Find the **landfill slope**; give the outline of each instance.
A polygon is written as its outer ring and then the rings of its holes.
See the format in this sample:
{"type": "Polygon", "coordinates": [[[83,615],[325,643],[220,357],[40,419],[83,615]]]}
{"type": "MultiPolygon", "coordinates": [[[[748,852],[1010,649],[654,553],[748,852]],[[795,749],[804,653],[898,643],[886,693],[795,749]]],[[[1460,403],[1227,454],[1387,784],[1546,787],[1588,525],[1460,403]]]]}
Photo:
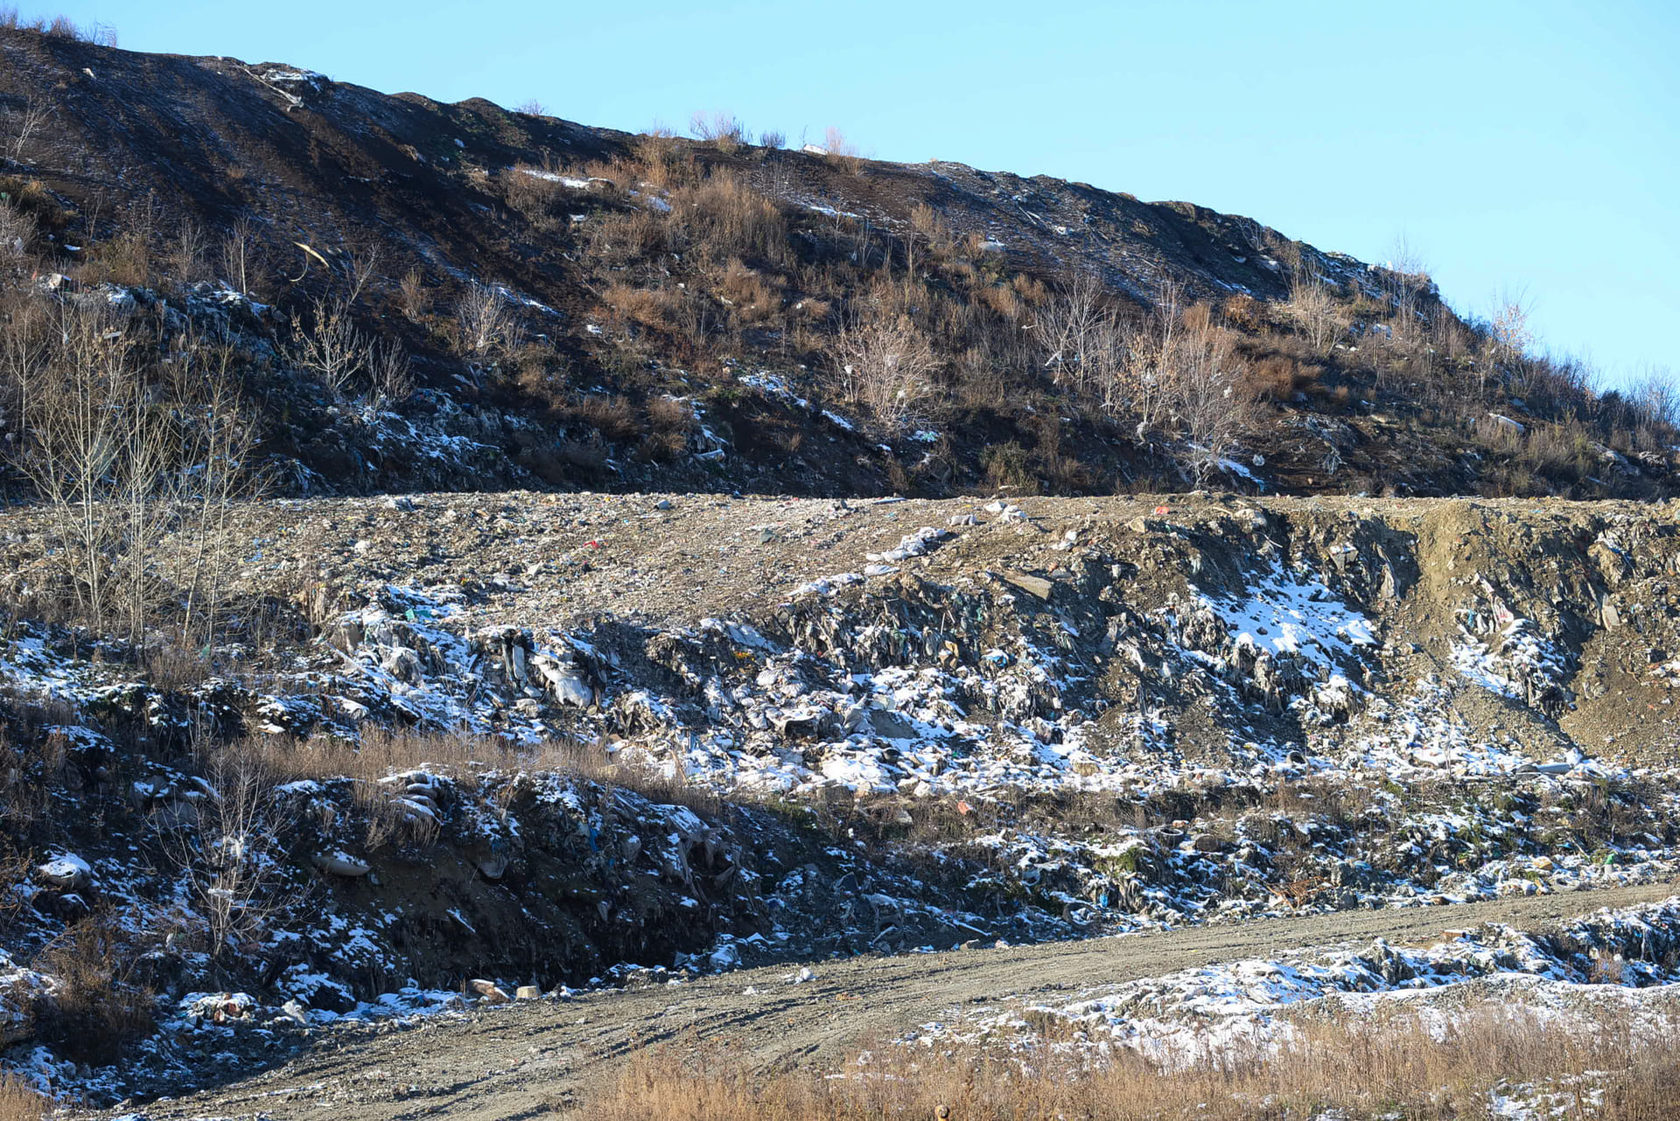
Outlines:
{"type": "MultiPolygon", "coordinates": [[[[543,995],[832,959],[931,952],[1182,928],[1410,911],[1659,890],[1680,870],[1680,786],[1671,698],[1680,683],[1679,540],[1673,503],[1183,497],[866,500],[516,493],[249,502],[231,515],[237,561],[228,590],[262,625],[207,652],[210,673],[161,683],[138,674],[120,644],[55,624],[19,621],[0,641],[4,713],[23,761],[8,790],[40,799],[0,965],[8,1043],[39,1059],[53,1085],[100,1103],[206,1090],[395,1021],[423,1024],[527,987],[543,995]],[[156,995],[159,1028],[119,1065],[92,1068],[50,1050],[54,946],[93,911],[124,923],[121,951],[156,995]],[[263,921],[214,960],[202,938],[213,917],[193,891],[207,873],[179,848],[180,829],[217,821],[205,743],[257,760],[270,821],[249,903],[263,921]]],[[[1,590],[22,600],[57,571],[36,509],[0,513],[1,590]]],[[[193,563],[186,540],[167,537],[154,554],[160,577],[193,563]]]]}

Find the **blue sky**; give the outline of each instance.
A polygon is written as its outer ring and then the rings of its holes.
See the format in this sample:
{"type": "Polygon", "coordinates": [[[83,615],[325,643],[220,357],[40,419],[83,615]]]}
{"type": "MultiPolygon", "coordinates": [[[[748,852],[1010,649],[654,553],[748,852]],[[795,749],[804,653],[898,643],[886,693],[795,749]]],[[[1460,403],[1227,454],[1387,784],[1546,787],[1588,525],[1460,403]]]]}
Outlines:
{"type": "Polygon", "coordinates": [[[221,0],[64,0],[50,10],[114,26],[124,48],[290,62],[388,92],[415,90],[445,101],[480,95],[510,107],[533,98],[566,119],[634,130],[659,121],[682,129],[695,110],[730,110],[755,130],[782,129],[792,141],[838,126],[872,156],[898,160],[953,159],[980,167],[1071,178],[1153,199],[1183,199],[1252,217],[1321,247],[1380,262],[1403,237],[1462,311],[1485,312],[1503,292],[1525,299],[1544,346],[1591,360],[1611,385],[1655,365],[1680,370],[1673,330],[1680,293],[1680,2],[1655,0],[1467,0],[1397,4],[1256,2],[974,3],[613,3],[319,2],[235,6],[221,0]]]}

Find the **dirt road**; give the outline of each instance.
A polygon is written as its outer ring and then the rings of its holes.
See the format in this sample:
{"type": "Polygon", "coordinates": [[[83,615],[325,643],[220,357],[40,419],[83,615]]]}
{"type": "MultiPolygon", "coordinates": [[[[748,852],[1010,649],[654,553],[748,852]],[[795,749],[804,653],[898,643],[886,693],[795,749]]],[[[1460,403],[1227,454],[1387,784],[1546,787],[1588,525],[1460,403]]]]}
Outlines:
{"type": "Polygon", "coordinates": [[[416,1028],[332,1039],[283,1066],[214,1090],[145,1107],[148,1120],[248,1116],[366,1121],[439,1116],[464,1119],[506,1119],[540,1115],[609,1077],[635,1049],[673,1043],[729,1044],[764,1069],[837,1060],[854,1044],[893,1035],[976,1005],[1006,1006],[1216,962],[1271,954],[1282,949],[1385,938],[1397,944],[1428,942],[1447,930],[1496,920],[1530,929],[1595,909],[1660,900],[1680,892],[1680,884],[1662,884],[1443,907],[1359,911],[1191,928],[1153,934],[1019,947],[812,963],[813,980],[794,983],[800,967],[764,967],[673,985],[511,1005],[466,1017],[438,1018],[416,1028]]]}

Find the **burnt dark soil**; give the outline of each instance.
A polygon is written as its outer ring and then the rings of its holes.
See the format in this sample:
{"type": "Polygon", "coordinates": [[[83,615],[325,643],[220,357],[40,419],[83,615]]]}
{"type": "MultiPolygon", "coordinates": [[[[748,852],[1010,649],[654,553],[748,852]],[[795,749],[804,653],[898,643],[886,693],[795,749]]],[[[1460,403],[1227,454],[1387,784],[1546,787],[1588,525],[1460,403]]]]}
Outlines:
{"type": "Polygon", "coordinates": [[[26,271],[69,291],[99,288],[167,324],[156,345],[166,355],[184,323],[236,346],[279,492],[344,493],[537,486],[620,491],[706,489],[813,495],[1132,492],[1189,489],[1190,436],[1172,416],[1144,423],[1071,383],[1041,340],[1057,295],[1077,272],[1100,280],[1103,302],[1134,318],[1157,314],[1166,282],[1186,307],[1201,301],[1235,345],[1239,383],[1261,403],[1233,449],[1225,484],[1280,493],[1650,495],[1669,491],[1669,441],[1635,403],[1585,390],[1580,369],[1497,352],[1486,327],[1455,315],[1425,276],[1390,272],[1302,244],[1255,221],[1179,202],[1149,203],[1080,183],[982,171],[956,163],[896,164],[753,146],[633,135],[500,108],[480,98],[447,105],[412,92],[388,95],[279,64],[135,53],[24,31],[0,32],[0,129],[17,128],[32,105],[50,110],[16,162],[0,167],[0,192],[39,226],[26,271]],[[312,323],[313,300],[351,290],[359,326],[409,353],[418,390],[362,417],[289,367],[286,347],[312,323]],[[883,301],[897,305],[933,348],[932,392],[905,418],[880,416],[841,392],[841,329],[883,301]],[[464,348],[454,308],[476,282],[504,291],[523,342],[493,352],[464,348]],[[1340,343],[1317,352],[1281,306],[1301,276],[1326,285],[1339,301],[1340,343]],[[246,247],[236,274],[223,247],[235,233],[246,247]]]}

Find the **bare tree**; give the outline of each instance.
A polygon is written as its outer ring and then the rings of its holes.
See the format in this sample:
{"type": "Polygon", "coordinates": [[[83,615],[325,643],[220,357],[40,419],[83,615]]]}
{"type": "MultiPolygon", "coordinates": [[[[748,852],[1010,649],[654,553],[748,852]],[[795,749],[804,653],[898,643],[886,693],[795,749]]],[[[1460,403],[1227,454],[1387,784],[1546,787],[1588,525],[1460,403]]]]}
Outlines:
{"type": "Polygon", "coordinates": [[[98,630],[122,625],[136,653],[144,653],[152,626],[166,616],[161,608],[185,590],[181,640],[210,642],[220,607],[222,574],[227,568],[226,512],[254,478],[248,459],[256,437],[239,402],[231,349],[209,348],[190,335],[177,345],[173,361],[150,374],[138,359],[134,325],[101,301],[80,304],[39,299],[20,304],[8,331],[0,335],[0,376],[18,408],[21,438],[12,450],[15,465],[30,479],[46,513],[58,560],[81,619],[98,630]],[[178,589],[160,565],[160,542],[170,533],[182,533],[190,567],[178,589]]]}
{"type": "Polygon", "coordinates": [[[278,867],[278,819],[271,785],[260,769],[248,760],[225,754],[216,758],[208,769],[209,792],[191,803],[195,813],[178,815],[161,826],[162,847],[180,879],[202,925],[211,966],[217,967],[241,945],[259,940],[277,908],[266,898],[278,867]]]}
{"type": "Polygon", "coordinates": [[[355,325],[351,313],[351,301],[344,297],[323,297],[314,301],[310,309],[308,326],[300,332],[286,353],[292,364],[313,374],[336,399],[345,397],[353,380],[366,369],[369,358],[370,342],[355,325]]]}
{"type": "Polygon", "coordinates": [[[241,217],[229,229],[222,241],[220,250],[221,266],[225,280],[242,294],[251,294],[256,267],[256,256],[259,244],[254,224],[247,218],[241,217]]]}
{"type": "Polygon", "coordinates": [[[1227,458],[1232,446],[1253,422],[1254,395],[1243,386],[1241,364],[1233,349],[1229,335],[1212,322],[1211,312],[1204,303],[1187,308],[1162,365],[1168,370],[1167,385],[1173,409],[1187,442],[1187,460],[1199,486],[1227,458]]]}
{"type": "Polygon", "coordinates": [[[1504,293],[1497,302],[1489,326],[1493,362],[1503,365],[1513,365],[1526,356],[1534,341],[1534,333],[1529,321],[1530,315],[1529,304],[1519,295],[1504,293]]]}
{"type": "Polygon", "coordinates": [[[151,399],[137,369],[129,368],[107,407],[117,415],[118,452],[111,476],[110,515],[115,521],[114,573],[121,581],[121,603],[130,646],[143,653],[148,641],[147,626],[155,618],[167,586],[155,563],[159,544],[171,529],[172,516],[185,481],[176,470],[182,437],[176,425],[180,415],[171,402],[151,399]]]}
{"type": "Polygon", "coordinates": [[[1419,329],[1419,316],[1426,293],[1431,290],[1432,284],[1426,266],[1416,249],[1403,236],[1396,239],[1387,268],[1380,275],[1393,315],[1391,329],[1396,342],[1409,343],[1416,339],[1419,329]]]}
{"type": "Polygon", "coordinates": [[[176,395],[191,423],[185,426],[182,443],[183,483],[177,498],[192,544],[192,558],[186,584],[180,633],[182,646],[213,646],[224,608],[225,587],[236,551],[227,525],[236,503],[260,494],[264,482],[251,461],[257,444],[256,428],[243,404],[235,351],[231,346],[192,339],[182,349],[182,357],[176,364],[176,395]]]}
{"type": "Polygon", "coordinates": [[[1115,314],[1100,315],[1085,337],[1086,362],[1092,370],[1091,383],[1106,413],[1135,421],[1138,440],[1164,426],[1170,417],[1173,378],[1172,359],[1181,331],[1182,291],[1170,281],[1161,281],[1149,315],[1142,322],[1115,314]]]}
{"type": "Polygon", "coordinates": [[[1672,372],[1668,368],[1652,366],[1648,368],[1630,384],[1624,396],[1637,409],[1645,423],[1658,425],[1673,429],[1680,426],[1680,386],[1677,386],[1672,372]]]}
{"type": "Polygon", "coordinates": [[[890,428],[902,425],[916,405],[931,396],[940,362],[925,335],[908,316],[873,303],[861,313],[843,323],[836,339],[835,360],[840,372],[843,391],[849,399],[866,405],[890,428]]]}
{"type": "Polygon", "coordinates": [[[191,218],[184,218],[178,225],[175,238],[168,247],[168,263],[178,281],[184,285],[189,285],[200,279],[210,242],[202,226],[191,218]]]}
{"type": "Polygon", "coordinates": [[[1322,356],[1328,354],[1340,339],[1344,328],[1338,304],[1334,296],[1320,278],[1303,272],[1294,279],[1286,308],[1303,331],[1314,354],[1322,356]]]}
{"type": "Polygon", "coordinates": [[[112,494],[125,445],[121,401],[131,380],[128,340],[108,307],[28,304],[17,316],[3,340],[7,376],[15,388],[24,435],[13,460],[43,497],[58,545],[57,555],[83,614],[97,629],[105,625],[111,605],[110,563],[122,525],[109,516],[105,504],[112,494]]]}
{"type": "Polygon", "coordinates": [[[1040,344],[1046,353],[1044,365],[1056,383],[1079,391],[1101,386],[1110,381],[1121,357],[1117,350],[1121,340],[1113,308],[1104,305],[1104,288],[1093,273],[1078,271],[1068,277],[1059,295],[1038,318],[1036,324],[1040,344]]]}
{"type": "Polygon", "coordinates": [[[474,281],[456,306],[462,352],[474,360],[484,360],[512,348],[517,338],[517,324],[505,293],[497,287],[474,281]]]}
{"type": "Polygon", "coordinates": [[[45,100],[30,95],[21,109],[13,110],[9,116],[11,134],[5,150],[8,160],[14,164],[22,164],[34,141],[51,114],[51,105],[45,100]]]}

